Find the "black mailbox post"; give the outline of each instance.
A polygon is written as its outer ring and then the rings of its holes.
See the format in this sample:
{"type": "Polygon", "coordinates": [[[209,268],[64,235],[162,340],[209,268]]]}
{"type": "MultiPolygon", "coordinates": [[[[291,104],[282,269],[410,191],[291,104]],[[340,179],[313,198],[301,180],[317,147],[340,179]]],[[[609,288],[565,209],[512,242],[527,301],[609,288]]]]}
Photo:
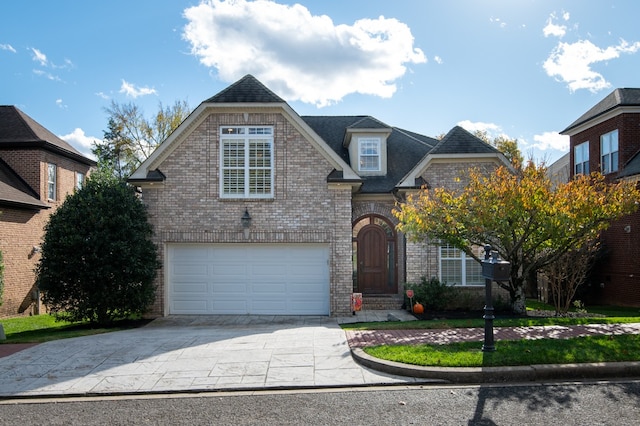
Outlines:
{"type": "Polygon", "coordinates": [[[482,273],[485,280],[485,306],[484,310],[485,328],[484,342],[482,350],[486,352],[495,351],[494,337],[493,332],[494,309],[492,305],[492,281],[505,281],[509,280],[510,274],[510,263],[506,261],[498,259],[498,253],[491,250],[491,245],[484,245],[485,257],[482,263],[482,273]]]}

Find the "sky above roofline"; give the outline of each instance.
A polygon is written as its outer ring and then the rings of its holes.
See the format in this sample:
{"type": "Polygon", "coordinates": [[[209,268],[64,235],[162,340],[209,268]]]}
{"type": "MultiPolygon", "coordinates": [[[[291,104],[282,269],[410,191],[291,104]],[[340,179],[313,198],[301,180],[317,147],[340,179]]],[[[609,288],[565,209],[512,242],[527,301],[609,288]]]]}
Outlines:
{"type": "Polygon", "coordinates": [[[106,109],[111,102],[139,104],[148,117],[157,111],[159,103],[167,106],[184,99],[193,108],[250,72],[301,115],[370,115],[387,124],[436,138],[459,125],[470,131],[481,130],[518,140],[524,155],[550,163],[568,151],[568,137],[558,133],[616,88],[638,86],[640,38],[635,20],[640,14],[640,4],[634,0],[586,2],[576,0],[462,1],[404,0],[396,3],[382,0],[253,1],[239,0],[176,1],[158,4],[155,0],[92,2],[27,0],[5,4],[0,19],[0,72],[3,104],[14,105],[86,155],[93,141],[101,139],[107,127],[106,109]]]}

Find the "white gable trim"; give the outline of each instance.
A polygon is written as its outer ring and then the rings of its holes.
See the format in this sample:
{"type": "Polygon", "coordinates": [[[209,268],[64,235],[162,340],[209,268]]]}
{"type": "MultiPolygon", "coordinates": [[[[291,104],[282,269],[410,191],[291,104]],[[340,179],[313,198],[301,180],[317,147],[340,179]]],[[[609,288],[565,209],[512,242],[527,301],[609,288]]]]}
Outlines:
{"type": "Polygon", "coordinates": [[[341,157],[331,149],[321,137],[315,133],[289,105],[284,103],[202,103],[179,125],[171,135],[157,147],[154,151],[135,171],[130,178],[144,180],[149,172],[156,169],[175,151],[194,129],[198,127],[211,113],[219,111],[231,112],[250,113],[280,112],[311,144],[336,170],[343,172],[344,179],[359,179],[359,177],[341,157]]]}
{"type": "Polygon", "coordinates": [[[512,166],[502,153],[468,153],[464,154],[428,154],[402,179],[398,185],[399,188],[410,188],[415,187],[415,180],[420,177],[433,163],[459,163],[487,162],[489,159],[499,165],[503,165],[512,170],[512,166]]]}

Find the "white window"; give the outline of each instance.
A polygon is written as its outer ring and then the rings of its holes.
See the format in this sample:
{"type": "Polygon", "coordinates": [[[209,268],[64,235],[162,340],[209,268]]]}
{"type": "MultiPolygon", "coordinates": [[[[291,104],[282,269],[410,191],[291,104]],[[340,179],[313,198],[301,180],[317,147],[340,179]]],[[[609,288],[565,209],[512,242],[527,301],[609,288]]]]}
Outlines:
{"type": "Polygon", "coordinates": [[[220,131],[221,147],[221,163],[220,168],[221,196],[227,198],[273,198],[273,127],[222,127],[220,131]]]}
{"type": "Polygon", "coordinates": [[[444,243],[440,246],[440,281],[452,285],[465,286],[480,285],[484,285],[484,279],[482,275],[482,268],[481,264],[471,257],[466,255],[464,252],[448,244],[444,243]]]}
{"type": "Polygon", "coordinates": [[[48,171],[47,176],[48,176],[47,180],[48,184],[47,191],[47,195],[49,200],[56,200],[57,184],[56,185],[57,177],[57,168],[55,164],[49,163],[47,170],[48,171]]]}
{"type": "Polygon", "coordinates": [[[360,171],[380,171],[380,150],[381,142],[379,138],[359,138],[359,167],[360,171]]]}
{"type": "Polygon", "coordinates": [[[79,190],[83,187],[85,176],[83,173],[76,172],[76,189],[79,190]]]}
{"type": "Polygon", "coordinates": [[[574,162],[575,166],[574,170],[574,174],[589,174],[589,142],[584,142],[574,147],[574,162]]]}
{"type": "Polygon", "coordinates": [[[602,135],[600,139],[601,143],[601,169],[603,174],[614,172],[618,170],[618,130],[615,130],[606,134],[602,135]]]}

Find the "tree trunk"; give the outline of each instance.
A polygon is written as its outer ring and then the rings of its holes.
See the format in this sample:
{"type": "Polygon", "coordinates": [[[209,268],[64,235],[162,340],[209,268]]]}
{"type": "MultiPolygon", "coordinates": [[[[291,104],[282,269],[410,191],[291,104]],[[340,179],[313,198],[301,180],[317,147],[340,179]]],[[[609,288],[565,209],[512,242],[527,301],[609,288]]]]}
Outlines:
{"type": "Polygon", "coordinates": [[[526,295],[524,289],[523,283],[515,288],[512,297],[512,309],[515,314],[521,315],[526,313],[526,295]]]}

